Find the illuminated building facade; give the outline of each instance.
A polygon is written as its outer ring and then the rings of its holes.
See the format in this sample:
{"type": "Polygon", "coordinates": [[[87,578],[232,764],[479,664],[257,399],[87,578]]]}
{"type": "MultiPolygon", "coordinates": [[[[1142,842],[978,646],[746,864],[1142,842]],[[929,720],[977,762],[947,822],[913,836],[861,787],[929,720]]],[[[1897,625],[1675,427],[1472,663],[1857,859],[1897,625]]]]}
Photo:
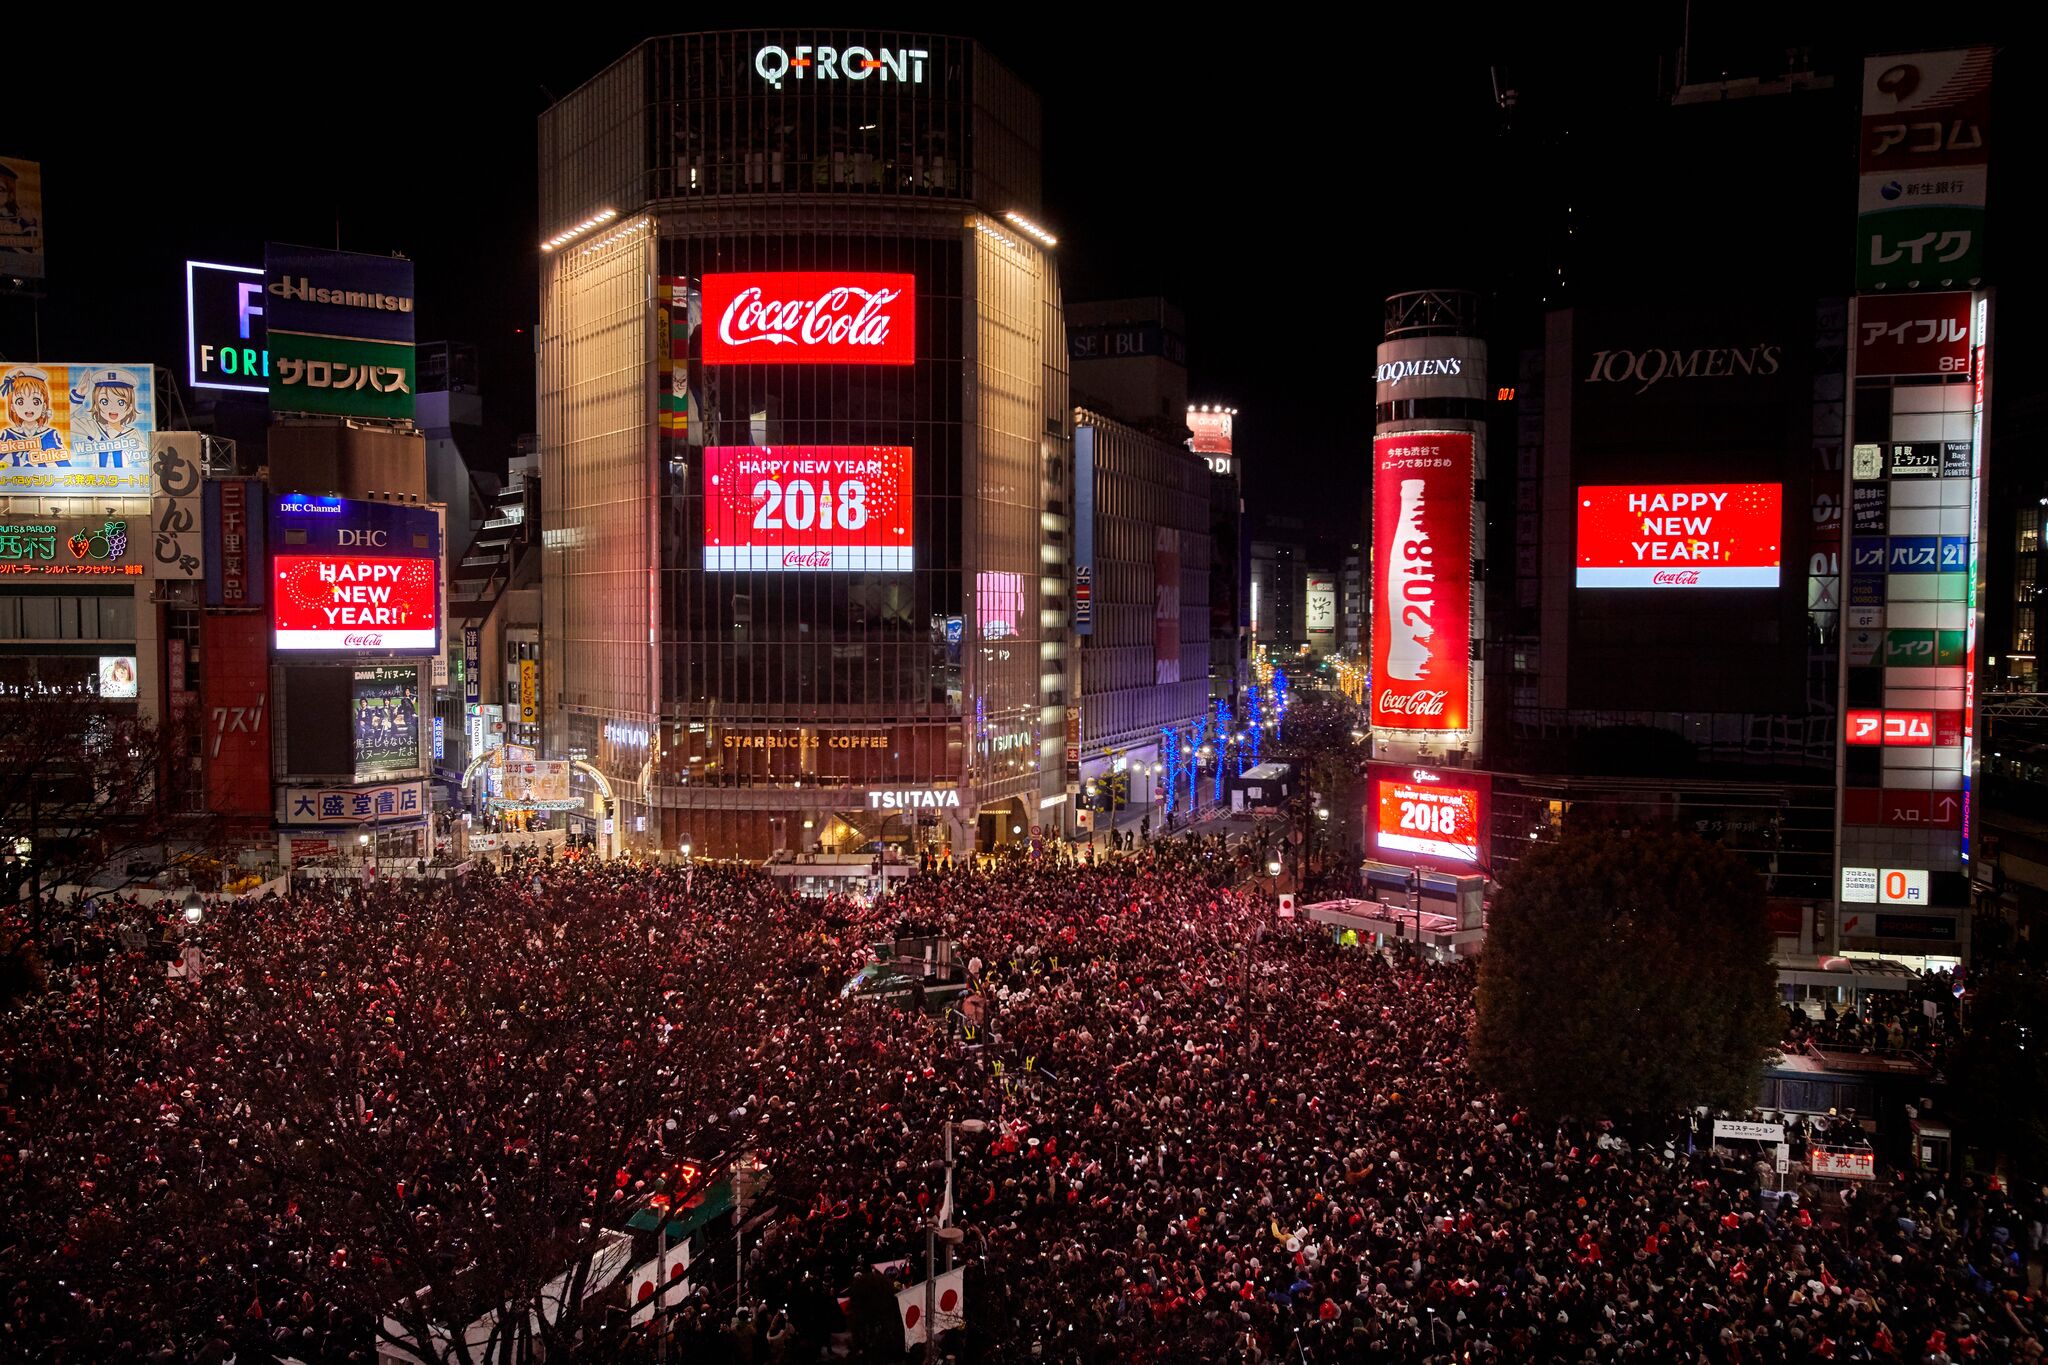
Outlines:
{"type": "Polygon", "coordinates": [[[1037,98],[971,40],[920,34],[758,30],[675,36],[645,41],[541,117],[542,300],[538,358],[543,500],[546,753],[590,760],[612,783],[621,845],[729,857],[890,843],[963,849],[1023,840],[1065,801],[1071,481],[1066,352],[1052,237],[1040,227],[1037,98]]]}

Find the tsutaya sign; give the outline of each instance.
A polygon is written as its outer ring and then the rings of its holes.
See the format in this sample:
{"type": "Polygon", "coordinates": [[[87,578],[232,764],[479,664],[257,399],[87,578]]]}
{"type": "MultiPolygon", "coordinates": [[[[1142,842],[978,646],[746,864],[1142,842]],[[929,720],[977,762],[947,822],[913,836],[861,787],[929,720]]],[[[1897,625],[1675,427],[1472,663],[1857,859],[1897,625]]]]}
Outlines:
{"type": "Polygon", "coordinates": [[[885,82],[924,83],[928,50],[884,47],[873,49],[857,45],[845,47],[798,45],[788,49],[773,44],[758,48],[754,56],[755,72],[769,85],[780,90],[785,79],[843,80],[862,81],[873,77],[885,82]]]}
{"type": "Polygon", "coordinates": [[[945,808],[956,809],[960,807],[959,791],[955,789],[899,789],[867,792],[867,804],[870,809],[934,809],[945,808]]]}

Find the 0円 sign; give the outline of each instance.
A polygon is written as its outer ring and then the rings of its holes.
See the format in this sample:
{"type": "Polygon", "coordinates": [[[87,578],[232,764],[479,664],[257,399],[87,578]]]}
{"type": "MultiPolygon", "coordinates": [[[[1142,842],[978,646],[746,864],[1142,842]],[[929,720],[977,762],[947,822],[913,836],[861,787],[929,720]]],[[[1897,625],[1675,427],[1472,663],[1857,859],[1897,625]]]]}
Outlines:
{"type": "Polygon", "coordinates": [[[703,453],[704,567],[707,571],[807,572],[904,572],[913,568],[911,448],[906,446],[764,446],[756,447],[706,447],[703,453]]]}
{"type": "Polygon", "coordinates": [[[1452,733],[1469,729],[1474,434],[1470,432],[1408,432],[1374,437],[1373,585],[1375,614],[1371,725],[1379,728],[1452,733]]]}
{"type": "Polygon", "coordinates": [[[1578,489],[1576,586],[1583,588],[1750,588],[1779,586],[1781,555],[1781,486],[1776,484],[1589,486],[1578,489]]]}
{"type": "Polygon", "coordinates": [[[915,361],[915,277],[909,274],[835,271],[708,274],[702,277],[703,364],[854,364],[909,365],[915,361]]]}

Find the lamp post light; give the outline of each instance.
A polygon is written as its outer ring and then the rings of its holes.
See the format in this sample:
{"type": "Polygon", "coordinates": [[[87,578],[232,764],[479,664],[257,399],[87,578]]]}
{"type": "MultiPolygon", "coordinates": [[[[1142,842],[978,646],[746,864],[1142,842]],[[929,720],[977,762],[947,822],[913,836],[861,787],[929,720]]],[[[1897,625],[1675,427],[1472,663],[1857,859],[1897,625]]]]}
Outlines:
{"type": "Polygon", "coordinates": [[[927,1224],[925,1299],[925,1358],[927,1362],[937,1360],[936,1289],[937,1264],[936,1246],[942,1239],[947,1245],[947,1263],[950,1270],[954,1247],[962,1241],[964,1235],[960,1229],[949,1225],[955,1164],[954,1136],[956,1131],[976,1135],[987,1128],[986,1122],[979,1119],[956,1120],[949,1118],[944,1122],[944,1162],[946,1175],[945,1194],[939,1207],[927,1224]]]}
{"type": "Polygon", "coordinates": [[[188,891],[182,903],[182,914],[186,923],[196,925],[201,922],[204,916],[204,903],[196,888],[188,891]]]}

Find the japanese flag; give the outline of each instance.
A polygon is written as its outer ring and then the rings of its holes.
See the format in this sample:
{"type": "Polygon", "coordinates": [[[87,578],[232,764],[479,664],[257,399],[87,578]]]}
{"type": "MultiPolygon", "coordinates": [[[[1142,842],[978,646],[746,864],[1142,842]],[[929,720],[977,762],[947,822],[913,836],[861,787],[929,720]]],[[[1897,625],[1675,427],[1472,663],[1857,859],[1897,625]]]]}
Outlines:
{"type": "MultiPolygon", "coordinates": [[[[937,1279],[934,1300],[937,1329],[940,1333],[960,1327],[964,1321],[964,1266],[942,1274],[937,1279]]],[[[926,1340],[928,1327],[925,1319],[927,1282],[922,1281],[897,1293],[899,1316],[903,1324],[906,1349],[926,1340]]]]}
{"type": "Polygon", "coordinates": [[[642,1325],[652,1320],[656,1303],[656,1293],[660,1290],[660,1307],[672,1307],[688,1296],[691,1288],[685,1276],[690,1260],[688,1247],[685,1243],[636,1267],[626,1281],[627,1305],[632,1311],[631,1325],[642,1325]]]}

